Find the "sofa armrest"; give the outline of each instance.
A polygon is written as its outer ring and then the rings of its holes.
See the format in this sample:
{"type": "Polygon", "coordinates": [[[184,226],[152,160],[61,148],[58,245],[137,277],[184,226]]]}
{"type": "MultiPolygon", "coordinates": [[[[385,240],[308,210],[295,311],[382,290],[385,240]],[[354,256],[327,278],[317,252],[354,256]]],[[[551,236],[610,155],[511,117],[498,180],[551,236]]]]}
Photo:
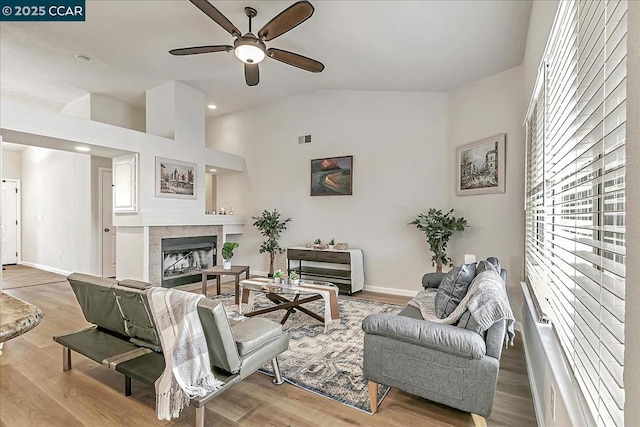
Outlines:
{"type": "Polygon", "coordinates": [[[402,316],[383,314],[372,314],[365,318],[362,325],[365,334],[373,334],[443,352],[469,359],[482,359],[486,353],[486,346],[482,337],[475,332],[463,329],[450,325],[436,323],[402,316]]]}
{"type": "Polygon", "coordinates": [[[438,288],[443,278],[445,277],[446,273],[428,273],[423,276],[422,281],[422,285],[425,289],[430,288],[438,288]]]}

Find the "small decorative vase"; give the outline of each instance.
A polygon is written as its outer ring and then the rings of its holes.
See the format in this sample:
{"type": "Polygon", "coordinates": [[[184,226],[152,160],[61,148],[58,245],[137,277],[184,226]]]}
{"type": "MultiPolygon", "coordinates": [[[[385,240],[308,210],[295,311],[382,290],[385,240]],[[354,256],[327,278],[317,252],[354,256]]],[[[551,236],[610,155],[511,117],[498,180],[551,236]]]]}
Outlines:
{"type": "Polygon", "coordinates": [[[330,244],[328,245],[328,249],[333,250],[334,249],[334,245],[330,244]]]}
{"type": "Polygon", "coordinates": [[[281,283],[281,278],[279,277],[274,277],[274,283],[278,284],[281,283]]]}
{"type": "Polygon", "coordinates": [[[229,260],[223,260],[223,269],[228,270],[232,269],[231,268],[231,261],[229,260]]]}

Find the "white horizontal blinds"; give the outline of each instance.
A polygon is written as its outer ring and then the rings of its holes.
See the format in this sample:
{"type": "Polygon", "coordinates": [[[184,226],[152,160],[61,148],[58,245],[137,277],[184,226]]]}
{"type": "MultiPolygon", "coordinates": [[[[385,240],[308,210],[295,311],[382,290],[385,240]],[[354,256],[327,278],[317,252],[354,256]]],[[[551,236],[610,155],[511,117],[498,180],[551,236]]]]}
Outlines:
{"type": "Polygon", "coordinates": [[[544,231],[545,227],[544,204],[544,143],[545,113],[544,90],[544,69],[537,80],[534,96],[531,102],[526,122],[526,137],[525,222],[526,231],[525,242],[527,256],[525,260],[525,267],[529,281],[540,296],[545,298],[548,293],[547,279],[544,266],[544,231]]]}
{"type": "MultiPolygon", "coordinates": [[[[623,422],[624,393],[623,386],[625,261],[625,167],[626,73],[626,0],[562,2],[547,46],[544,105],[543,171],[544,183],[542,225],[536,225],[532,218],[541,210],[531,197],[539,175],[535,163],[527,159],[527,226],[527,276],[530,281],[547,280],[553,323],[591,411],[599,425],[622,426],[623,422]],[[544,230],[542,244],[531,245],[533,230],[544,230]]],[[[532,134],[534,107],[527,122],[528,154],[535,157],[535,139],[532,134]]]]}

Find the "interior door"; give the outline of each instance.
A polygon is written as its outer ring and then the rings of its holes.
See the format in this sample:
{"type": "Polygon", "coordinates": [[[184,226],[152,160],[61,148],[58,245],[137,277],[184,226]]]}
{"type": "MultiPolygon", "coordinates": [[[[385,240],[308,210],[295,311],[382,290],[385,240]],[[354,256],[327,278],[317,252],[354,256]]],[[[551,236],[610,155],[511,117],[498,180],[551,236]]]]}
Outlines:
{"type": "Polygon", "coordinates": [[[103,169],[101,172],[101,217],[102,253],[102,277],[115,277],[116,273],[116,230],[112,223],[113,213],[112,205],[113,201],[112,174],[112,170],[103,169]]]}
{"type": "Polygon", "coordinates": [[[8,181],[2,180],[2,225],[1,229],[2,233],[1,241],[2,249],[2,264],[16,264],[18,260],[18,187],[16,181],[8,181]]]}

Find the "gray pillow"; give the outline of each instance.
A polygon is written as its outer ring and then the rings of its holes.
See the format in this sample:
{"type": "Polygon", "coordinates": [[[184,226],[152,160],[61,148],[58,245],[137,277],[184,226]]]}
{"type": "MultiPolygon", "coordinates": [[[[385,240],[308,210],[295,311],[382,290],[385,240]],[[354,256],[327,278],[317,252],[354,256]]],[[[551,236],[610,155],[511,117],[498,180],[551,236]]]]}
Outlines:
{"type": "Polygon", "coordinates": [[[448,272],[441,282],[436,293],[435,304],[436,316],[441,319],[447,317],[453,312],[467,292],[469,286],[476,274],[476,264],[472,263],[455,267],[448,272]]]}
{"type": "Polygon", "coordinates": [[[482,328],[471,315],[470,311],[466,310],[461,317],[458,322],[456,326],[462,328],[476,332],[484,337],[484,332],[482,328]]]}
{"type": "MultiPolygon", "coordinates": [[[[482,273],[480,272],[489,271],[493,271],[499,274],[500,274],[499,264],[497,268],[496,267],[496,266],[488,260],[482,260],[477,263],[476,272],[475,270],[476,275],[482,273]]],[[[496,263],[497,265],[497,261],[496,259],[496,263]]]]}

